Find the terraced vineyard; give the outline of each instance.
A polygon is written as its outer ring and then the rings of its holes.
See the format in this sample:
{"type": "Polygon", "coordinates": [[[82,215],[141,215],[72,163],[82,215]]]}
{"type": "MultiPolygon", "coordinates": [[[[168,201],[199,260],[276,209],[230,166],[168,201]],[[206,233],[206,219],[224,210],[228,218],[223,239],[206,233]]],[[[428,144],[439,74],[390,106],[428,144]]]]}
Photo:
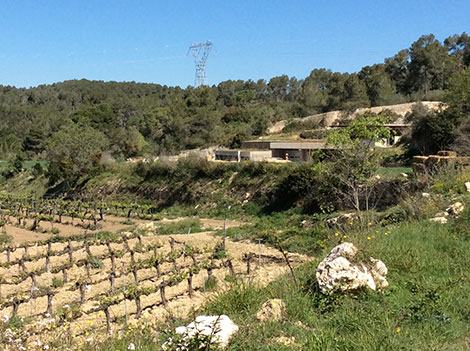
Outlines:
{"type": "MultiPolygon", "coordinates": [[[[154,222],[144,221],[128,230],[122,230],[114,233],[102,231],[88,234],[84,220],[73,224],[62,215],[61,221],[54,214],[50,219],[51,225],[61,224],[82,230],[83,234],[67,237],[55,235],[46,240],[29,242],[18,245],[7,245],[0,250],[0,316],[7,318],[23,318],[25,324],[21,335],[16,335],[16,344],[27,345],[39,341],[43,343],[58,337],[71,344],[76,340],[85,339],[117,332],[133,321],[141,319],[160,320],[169,314],[184,315],[198,307],[215,291],[227,288],[227,281],[240,278],[266,283],[287,270],[285,257],[277,250],[252,243],[231,242],[218,239],[210,232],[191,234],[158,235],[158,227],[154,222]]],[[[23,222],[32,212],[16,204],[17,211],[8,210],[3,212],[2,219],[10,225],[23,226],[23,222]]],[[[86,218],[88,225],[99,227],[103,222],[91,214],[86,218]]],[[[293,263],[303,261],[304,257],[292,255],[290,259],[293,263]]],[[[33,232],[38,226],[34,228],[25,229],[33,232]]]]}

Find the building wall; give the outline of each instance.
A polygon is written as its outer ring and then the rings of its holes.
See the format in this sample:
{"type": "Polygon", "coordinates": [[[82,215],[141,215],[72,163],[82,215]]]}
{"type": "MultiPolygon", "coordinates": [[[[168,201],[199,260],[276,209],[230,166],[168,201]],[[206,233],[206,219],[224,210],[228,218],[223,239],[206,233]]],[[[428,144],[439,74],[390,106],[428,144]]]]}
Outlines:
{"type": "Polygon", "coordinates": [[[258,150],[256,151],[241,151],[240,155],[241,159],[241,160],[260,161],[264,161],[267,159],[272,157],[272,151],[270,150],[258,150]]]}

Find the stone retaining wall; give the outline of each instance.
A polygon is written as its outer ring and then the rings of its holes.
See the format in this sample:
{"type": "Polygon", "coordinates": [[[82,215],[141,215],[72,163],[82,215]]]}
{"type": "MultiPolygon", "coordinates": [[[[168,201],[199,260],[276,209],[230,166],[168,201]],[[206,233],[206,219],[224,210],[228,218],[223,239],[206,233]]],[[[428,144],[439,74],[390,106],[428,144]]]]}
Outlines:
{"type": "Polygon", "coordinates": [[[457,166],[470,167],[470,157],[459,157],[455,151],[439,151],[437,155],[421,156],[414,156],[412,163],[412,169],[416,175],[424,175],[430,173],[438,167],[454,165],[457,166]]]}

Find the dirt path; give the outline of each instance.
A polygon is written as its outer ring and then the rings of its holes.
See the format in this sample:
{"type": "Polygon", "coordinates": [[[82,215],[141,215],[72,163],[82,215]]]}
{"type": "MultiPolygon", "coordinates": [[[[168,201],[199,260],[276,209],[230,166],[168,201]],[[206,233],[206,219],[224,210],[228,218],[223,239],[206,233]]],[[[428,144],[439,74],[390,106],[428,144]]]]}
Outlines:
{"type": "MultiPolygon", "coordinates": [[[[59,231],[59,235],[66,237],[85,233],[85,229],[78,225],[82,223],[79,219],[63,216],[62,223],[52,223],[48,221],[41,221],[40,226],[43,232],[39,231],[33,231],[26,229],[31,227],[33,223],[33,219],[27,219],[24,226],[19,227],[12,224],[6,225],[6,233],[12,236],[12,245],[20,245],[29,242],[45,240],[54,236],[51,232],[53,228],[59,231]]],[[[137,219],[130,221],[135,224],[126,224],[128,218],[106,215],[104,221],[99,221],[99,229],[86,232],[91,233],[98,231],[102,231],[115,232],[123,230],[129,230],[135,225],[150,223],[154,223],[158,228],[158,225],[182,221],[190,217],[182,217],[174,219],[164,219],[154,221],[137,219]]],[[[201,223],[204,228],[223,229],[224,225],[224,220],[214,219],[209,219],[201,218],[201,223]]],[[[226,229],[243,225],[246,223],[238,221],[226,220],[226,229]]],[[[11,217],[11,222],[16,224],[16,218],[11,217]]],[[[88,224],[90,220],[85,220],[84,223],[88,224]]]]}

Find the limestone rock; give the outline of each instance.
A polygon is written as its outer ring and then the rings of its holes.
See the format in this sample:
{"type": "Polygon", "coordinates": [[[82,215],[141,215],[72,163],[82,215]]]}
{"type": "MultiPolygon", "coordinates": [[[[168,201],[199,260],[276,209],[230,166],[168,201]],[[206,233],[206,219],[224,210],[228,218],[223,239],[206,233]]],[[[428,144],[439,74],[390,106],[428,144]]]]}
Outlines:
{"type": "Polygon", "coordinates": [[[464,189],[466,192],[470,192],[470,182],[466,182],[465,184],[464,182],[464,189]]]}
{"type": "Polygon", "coordinates": [[[348,223],[353,221],[357,216],[355,213],[347,213],[342,215],[328,219],[326,222],[329,225],[333,225],[341,223],[348,223]]]}
{"type": "Polygon", "coordinates": [[[383,262],[374,258],[370,258],[369,262],[361,263],[355,265],[350,262],[356,255],[358,251],[356,247],[351,243],[345,242],[333,248],[323,261],[319,264],[316,270],[316,277],[319,285],[322,291],[326,292],[355,290],[363,287],[367,287],[373,290],[385,288],[388,284],[386,277],[388,270],[383,262]]]}
{"type": "Polygon", "coordinates": [[[448,207],[445,211],[451,215],[458,216],[464,209],[464,205],[460,202],[456,202],[448,207]]]}
{"type": "Polygon", "coordinates": [[[332,249],[325,259],[331,261],[339,257],[352,258],[357,254],[358,250],[352,243],[346,242],[339,245],[332,249]]]}
{"type": "Polygon", "coordinates": [[[433,217],[435,218],[431,218],[430,221],[442,224],[446,224],[447,222],[447,218],[445,217],[433,217]]]}
{"type": "MultiPolygon", "coordinates": [[[[196,317],[195,321],[185,327],[183,326],[175,328],[175,332],[183,337],[183,342],[176,346],[181,350],[186,350],[188,346],[184,341],[195,337],[198,335],[212,336],[211,343],[217,343],[220,347],[225,348],[227,347],[232,335],[238,331],[239,327],[231,321],[229,317],[225,315],[219,316],[200,316],[196,317]]],[[[170,337],[162,346],[162,350],[166,350],[174,342],[170,337]]]]}
{"type": "Polygon", "coordinates": [[[443,217],[447,218],[449,215],[450,214],[446,211],[442,212],[436,213],[435,217],[443,217]]]}
{"type": "Polygon", "coordinates": [[[281,321],[286,315],[286,307],[284,302],[280,299],[270,299],[263,304],[261,308],[256,315],[256,319],[262,322],[271,321],[281,321]]]}
{"type": "Polygon", "coordinates": [[[389,286],[389,284],[387,280],[386,279],[387,273],[388,275],[388,270],[386,266],[381,260],[377,259],[371,257],[370,259],[371,265],[370,273],[371,271],[371,273],[377,288],[379,289],[383,289],[389,286]]]}

